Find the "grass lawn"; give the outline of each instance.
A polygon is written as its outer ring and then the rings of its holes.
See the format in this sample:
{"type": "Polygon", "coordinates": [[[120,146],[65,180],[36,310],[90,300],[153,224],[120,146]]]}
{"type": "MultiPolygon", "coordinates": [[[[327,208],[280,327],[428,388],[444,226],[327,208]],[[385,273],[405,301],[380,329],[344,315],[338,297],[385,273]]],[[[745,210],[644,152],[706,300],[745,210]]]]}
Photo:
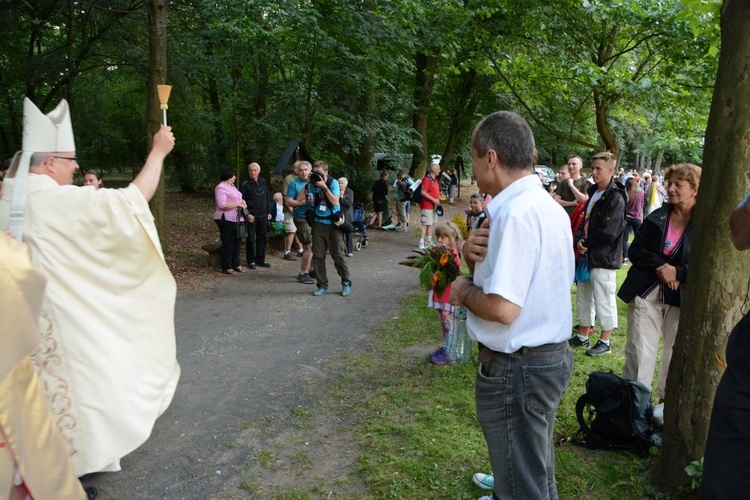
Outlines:
{"type": "MultiPolygon", "coordinates": [[[[476,498],[487,493],[473,485],[471,477],[474,472],[490,472],[486,448],[475,414],[474,389],[477,362],[443,366],[431,365],[425,355],[440,344],[439,324],[435,312],[426,306],[426,292],[406,297],[401,315],[381,327],[376,347],[372,352],[350,361],[345,377],[346,392],[356,395],[358,412],[356,433],[363,452],[358,466],[371,494],[377,498],[476,498]]],[[[583,349],[574,350],[575,363],[571,384],[557,414],[556,436],[562,443],[556,447],[556,473],[559,496],[566,499],[595,498],[609,499],[666,498],[648,481],[647,474],[658,456],[658,450],[652,448],[652,456],[642,459],[626,452],[596,451],[583,448],[563,439],[573,437],[579,429],[575,414],[575,401],[583,393],[588,374],[593,371],[611,371],[622,374],[626,325],[626,305],[618,300],[619,327],[612,335],[612,354],[595,357],[586,356],[583,349]]],[[[618,271],[618,287],[626,275],[627,268],[618,271]]],[[[571,292],[575,305],[575,286],[571,292]]]]}

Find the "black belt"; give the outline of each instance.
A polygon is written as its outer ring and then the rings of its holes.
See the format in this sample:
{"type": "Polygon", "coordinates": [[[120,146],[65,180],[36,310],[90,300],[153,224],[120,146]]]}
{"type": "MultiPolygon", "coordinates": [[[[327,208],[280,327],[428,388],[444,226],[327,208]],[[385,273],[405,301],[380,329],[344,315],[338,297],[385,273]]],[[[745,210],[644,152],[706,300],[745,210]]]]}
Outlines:
{"type": "Polygon", "coordinates": [[[566,339],[564,342],[544,344],[539,346],[529,347],[523,347],[512,353],[507,353],[495,351],[484,345],[485,344],[478,343],[479,351],[479,356],[478,358],[480,362],[487,362],[496,357],[524,356],[531,353],[552,351],[556,350],[568,342],[566,339]]]}

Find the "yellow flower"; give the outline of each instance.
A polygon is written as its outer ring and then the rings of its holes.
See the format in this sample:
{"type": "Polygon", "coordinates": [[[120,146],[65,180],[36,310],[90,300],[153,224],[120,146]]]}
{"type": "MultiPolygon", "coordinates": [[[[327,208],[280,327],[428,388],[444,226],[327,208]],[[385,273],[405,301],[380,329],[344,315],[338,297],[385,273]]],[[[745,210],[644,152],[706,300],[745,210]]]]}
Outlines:
{"type": "Polygon", "coordinates": [[[443,266],[448,262],[448,258],[449,258],[447,254],[443,254],[440,258],[439,260],[439,264],[442,266],[443,266]]]}
{"type": "Polygon", "coordinates": [[[440,279],[439,273],[435,272],[437,273],[434,273],[432,278],[433,282],[433,283],[437,283],[440,279]]]}

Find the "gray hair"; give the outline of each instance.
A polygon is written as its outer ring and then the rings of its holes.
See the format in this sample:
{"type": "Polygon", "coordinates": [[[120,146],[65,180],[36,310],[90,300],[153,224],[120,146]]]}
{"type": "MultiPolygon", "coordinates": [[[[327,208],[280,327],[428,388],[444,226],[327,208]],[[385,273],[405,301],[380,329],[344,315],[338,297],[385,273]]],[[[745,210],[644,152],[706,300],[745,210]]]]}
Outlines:
{"type": "Polygon", "coordinates": [[[522,117],[515,113],[507,111],[500,111],[491,114],[484,118],[476,127],[472,136],[471,145],[476,151],[479,156],[483,156],[490,150],[494,150],[502,167],[510,170],[527,170],[532,168],[534,164],[536,153],[534,138],[530,126],[522,117]]]}
{"type": "Polygon", "coordinates": [[[339,184],[347,184],[348,186],[348,179],[345,177],[340,177],[338,180],[339,184]]]}
{"type": "Polygon", "coordinates": [[[29,163],[32,166],[36,166],[43,162],[47,157],[48,156],[52,154],[53,153],[45,152],[36,152],[31,155],[29,163]]]}

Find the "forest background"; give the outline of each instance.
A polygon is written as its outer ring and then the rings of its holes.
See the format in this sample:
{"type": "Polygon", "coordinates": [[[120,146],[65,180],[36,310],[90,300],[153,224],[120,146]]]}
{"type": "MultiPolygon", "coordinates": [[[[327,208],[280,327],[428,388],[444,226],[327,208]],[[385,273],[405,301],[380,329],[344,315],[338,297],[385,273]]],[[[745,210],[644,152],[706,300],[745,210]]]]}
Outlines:
{"type": "Polygon", "coordinates": [[[718,2],[697,0],[572,1],[512,0],[406,0],[148,1],[0,0],[0,154],[8,158],[21,147],[23,96],[27,96],[46,113],[64,97],[71,106],[80,162],[86,168],[135,174],[150,145],[145,126],[149,76],[149,7],[160,3],[166,10],[167,83],[173,85],[168,114],[179,144],[167,165],[167,181],[185,192],[216,183],[218,171],[228,165],[243,174],[247,164],[256,160],[267,175],[291,140],[298,140],[315,159],[325,159],[338,175],[347,175],[356,192],[370,191],[377,152],[389,155],[394,166],[422,176],[430,155],[439,154],[444,169],[469,156],[469,136],[479,117],[501,109],[517,110],[530,121],[536,136],[540,163],[557,167],[573,152],[585,158],[599,149],[617,152],[624,167],[653,167],[681,160],[700,162],[719,45],[718,2]]]}
{"type": "MultiPolygon", "coordinates": [[[[234,1],[100,0],[0,0],[0,154],[8,157],[21,147],[23,96],[27,96],[47,113],[64,97],[70,102],[80,165],[130,177],[142,166],[156,124],[156,82],[173,84],[168,116],[178,142],[164,169],[172,189],[192,191],[214,186],[220,169],[231,165],[243,177],[246,164],[257,160],[266,177],[290,142],[298,139],[313,158],[327,160],[335,176],[346,175],[358,196],[365,197],[375,177],[375,153],[386,153],[419,178],[432,154],[440,154],[443,169],[469,157],[469,139],[473,126],[484,114],[503,109],[517,111],[529,121],[536,137],[540,163],[558,166],[573,152],[586,159],[593,151],[613,150],[622,168],[657,168],[684,160],[704,166],[695,217],[690,275],[666,390],[676,397],[665,409],[664,443],[656,476],[663,484],[678,480],[685,466],[702,455],[715,388],[721,376],[727,336],[747,305],[750,263],[730,246],[725,220],[750,187],[745,147],[750,129],[750,3],[738,0],[555,0],[318,0],[234,1]]],[[[163,200],[151,206],[160,228],[163,200]]]]}

